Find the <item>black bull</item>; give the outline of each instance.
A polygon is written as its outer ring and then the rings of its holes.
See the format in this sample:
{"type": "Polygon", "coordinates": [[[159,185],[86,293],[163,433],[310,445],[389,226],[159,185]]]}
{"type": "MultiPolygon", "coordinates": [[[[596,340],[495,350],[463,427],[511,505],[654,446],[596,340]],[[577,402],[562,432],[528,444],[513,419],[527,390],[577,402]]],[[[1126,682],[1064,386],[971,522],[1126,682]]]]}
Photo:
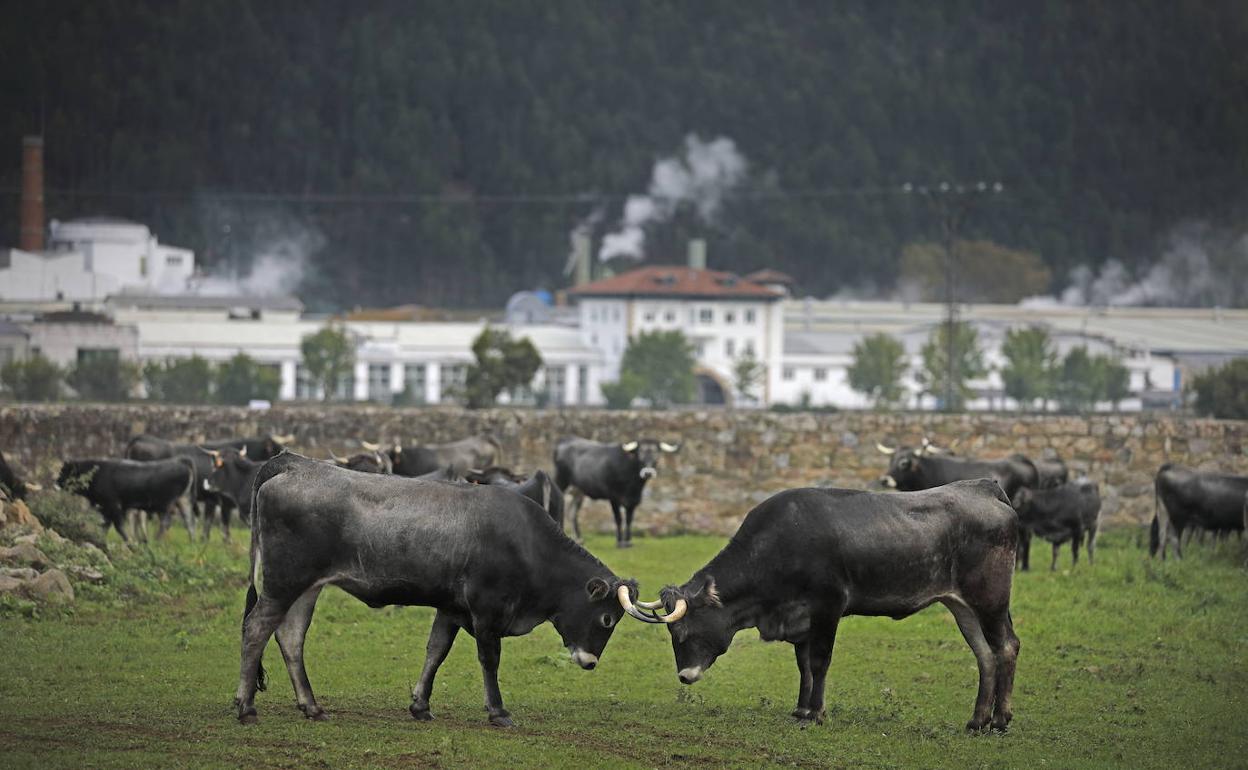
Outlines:
{"type": "Polygon", "coordinates": [[[196,476],[194,468],[189,459],[180,457],[175,459],[148,462],[102,459],[66,460],[58,475],[58,486],[69,489],[86,498],[104,517],[106,528],[111,525],[124,540],[128,540],[122,525],[126,511],[133,510],[162,516],[162,529],[170,508],[176,505],[182,514],[189,532],[194,536],[193,520],[188,508],[181,505],[180,497],[189,495],[191,505],[195,502],[196,476]]]}
{"type": "Polygon", "coordinates": [[[1164,560],[1169,542],[1174,544],[1176,556],[1182,558],[1181,539],[1184,531],[1190,528],[1208,530],[1221,534],[1233,531],[1243,532],[1248,514],[1245,498],[1248,494],[1248,477],[1218,473],[1200,472],[1166,463],[1160,468],[1155,479],[1155,512],[1150,529],[1150,555],[1156,555],[1159,549],[1164,560]]]}
{"type": "Polygon", "coordinates": [[[243,622],[240,680],[235,700],[241,722],[255,721],[254,694],[263,683],[261,652],[275,632],[301,709],[311,719],[325,716],[314,697],[303,665],[303,643],[320,590],[326,585],[336,585],[370,606],[403,605],[431,606],[437,609],[421,674],[409,710],[416,719],[428,719],[434,677],[461,627],[476,639],[491,723],[511,724],[496,681],[503,637],[526,634],[542,622],[551,621],[581,668],[594,668],[623,612],[616,591],[622,586],[635,596],[636,584],[616,577],[608,568],[557,530],[546,512],[530,500],[500,487],[448,483],[353,472],[289,453],[267,462],[256,478],[252,511],[251,581],[243,622]],[[258,594],[255,583],[260,565],[265,579],[258,594]]]}
{"type": "Polygon", "coordinates": [[[895,495],[833,489],[798,489],[780,493],[752,509],[728,545],[683,586],[664,588],[661,595],[668,617],[676,665],[680,681],[691,685],[727,650],[736,631],[757,626],[762,639],[792,642],[801,679],[794,716],[803,721],[822,719],[825,682],[840,618],[847,615],[906,617],[937,601],[946,604],[977,659],[980,683],[969,730],[991,725],[1003,730],[1012,718],[1011,696],[1019,644],[1010,618],[1010,595],[1018,532],[1017,516],[996,483],[985,479],[957,482],[937,489],[895,495]]]}

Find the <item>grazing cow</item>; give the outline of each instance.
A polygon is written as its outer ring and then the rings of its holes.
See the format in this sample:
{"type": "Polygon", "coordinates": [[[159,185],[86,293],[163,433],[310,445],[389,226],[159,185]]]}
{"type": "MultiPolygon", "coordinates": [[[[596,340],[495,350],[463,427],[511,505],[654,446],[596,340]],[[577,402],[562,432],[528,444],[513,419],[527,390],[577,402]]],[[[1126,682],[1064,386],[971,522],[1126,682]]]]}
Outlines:
{"type": "Polygon", "coordinates": [[[594,669],[623,611],[617,589],[635,597],[636,581],[622,579],[554,527],[545,511],[526,498],[493,486],[461,484],[352,473],[299,455],[285,454],[267,463],[256,478],[252,518],[251,579],[243,620],[240,680],[235,701],[240,721],[255,722],[254,694],[263,681],[260,653],[275,632],[295,689],[298,706],[308,718],[323,719],[304,670],[302,649],[317,597],[324,585],[336,585],[371,607],[420,605],[436,608],[424,666],[412,694],[411,714],[418,720],[430,720],[429,701],[435,676],[461,627],[476,640],[490,722],[501,727],[512,724],[499,691],[497,676],[502,637],[523,635],[549,619],[576,663],[584,669],[594,669]],[[263,565],[264,581],[257,594],[257,570],[263,565]]]}
{"type": "Polygon", "coordinates": [[[140,511],[146,540],[146,513],[162,517],[162,534],[170,511],[175,506],[183,517],[192,541],[194,537],[194,520],[189,508],[182,503],[182,495],[189,495],[191,506],[195,503],[197,474],[189,458],[178,457],[167,460],[147,461],[97,459],[65,460],[59,474],[57,484],[86,498],[104,517],[106,530],[110,524],[124,540],[129,542],[122,525],[127,510],[140,511]]]}
{"type": "Polygon", "coordinates": [[[676,453],[680,446],[650,439],[633,440],[622,444],[597,442],[577,437],[569,437],[559,440],[554,453],[556,483],[563,492],[572,492],[572,522],[576,538],[580,540],[579,511],[585,497],[595,500],[607,500],[611,506],[616,528],[617,547],[631,547],[631,527],[635,510],[641,499],[646,482],[657,474],[657,463],[662,453],[676,453]]]}
{"type": "Polygon", "coordinates": [[[459,476],[465,476],[471,468],[484,468],[494,465],[499,461],[502,451],[500,443],[493,435],[483,434],[444,444],[435,444],[423,446],[404,446],[397,438],[387,453],[392,463],[394,474],[411,477],[421,476],[441,468],[450,468],[459,476]]]}
{"type": "Polygon", "coordinates": [[[1194,527],[1221,533],[1236,531],[1242,533],[1245,527],[1244,500],[1248,490],[1248,477],[1226,474],[1196,471],[1168,463],[1161,466],[1155,478],[1155,514],[1151,524],[1150,539],[1150,556],[1155,555],[1159,549],[1164,560],[1168,543],[1173,541],[1176,557],[1181,558],[1181,538],[1185,530],[1194,527]]]}
{"type": "MultiPolygon", "coordinates": [[[[670,631],[679,681],[688,685],[699,680],[742,629],[756,627],[765,641],[786,641],[794,645],[801,684],[793,716],[803,723],[823,721],[826,676],[840,619],[848,614],[903,619],[938,601],[949,608],[978,662],[979,690],[968,729],[1005,728],[1013,716],[1010,703],[1019,644],[1010,618],[1010,596],[1018,528],[1016,515],[996,482],[980,478],[919,492],[895,494],[820,488],[795,489],[779,493],[752,509],[728,545],[684,585],[664,587],[659,601],[640,604],[651,611],[649,622],[666,622],[670,631]]],[[[641,609],[625,607],[634,618],[644,614],[641,609]]]]}
{"type": "Polygon", "coordinates": [[[495,465],[479,471],[470,470],[465,479],[470,483],[494,485],[512,489],[531,499],[548,512],[561,532],[564,528],[564,504],[562,492],[547,473],[539,469],[527,478],[495,465]]]}
{"type": "Polygon", "coordinates": [[[1072,566],[1077,564],[1080,543],[1086,533],[1088,561],[1094,564],[1094,553],[1101,503],[1097,483],[1085,478],[1054,487],[1038,489],[1023,487],[1016,493],[1013,502],[1023,528],[1052,544],[1051,571],[1055,570],[1060,544],[1070,541],[1072,550],[1072,566]]]}
{"type": "Polygon", "coordinates": [[[247,455],[245,447],[242,451],[231,449],[213,450],[209,453],[213,459],[213,470],[207,480],[207,489],[228,499],[238,508],[240,517],[245,522],[250,522],[252,498],[251,491],[256,476],[265,461],[252,461],[247,455]]]}
{"type": "Polygon", "coordinates": [[[2,453],[0,453],[0,492],[14,500],[23,500],[28,492],[28,485],[20,479],[12,469],[2,453]]]}
{"type": "MultiPolygon", "coordinates": [[[[1016,454],[1006,459],[986,461],[956,457],[941,453],[925,439],[919,449],[905,448],[890,448],[877,443],[879,451],[891,456],[889,472],[879,479],[885,486],[903,491],[914,491],[933,488],[958,480],[981,478],[993,478],[1011,500],[1021,487],[1037,487],[1039,479],[1035,465],[1023,455],[1016,454]]],[[[1030,532],[1024,530],[1020,535],[1018,552],[1019,564],[1023,570],[1029,570],[1030,532]]]]}

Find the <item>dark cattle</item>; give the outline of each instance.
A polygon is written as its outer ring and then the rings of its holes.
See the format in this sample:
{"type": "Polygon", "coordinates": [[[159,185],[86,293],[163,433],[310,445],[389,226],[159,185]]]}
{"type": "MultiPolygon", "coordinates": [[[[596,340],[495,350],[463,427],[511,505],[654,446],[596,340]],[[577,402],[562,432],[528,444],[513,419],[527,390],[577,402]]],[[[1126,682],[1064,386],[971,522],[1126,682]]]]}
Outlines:
{"type": "Polygon", "coordinates": [[[1173,542],[1177,558],[1181,556],[1181,539],[1184,531],[1194,527],[1222,534],[1233,531],[1242,533],[1245,527],[1244,500],[1248,490],[1248,477],[1216,473],[1199,472],[1167,463],[1160,468],[1155,480],[1155,514],[1151,524],[1150,541],[1150,555],[1155,555],[1159,549],[1164,560],[1169,542],[1173,542]]]}
{"type": "Polygon", "coordinates": [[[1035,467],[1037,479],[1034,488],[1043,489],[1049,489],[1066,484],[1069,480],[1069,470],[1063,461],[1059,458],[1032,460],[1024,455],[1015,453],[1008,458],[1020,463],[1030,463],[1035,467]]]}
{"type": "Polygon", "coordinates": [[[332,460],[338,465],[347,469],[363,473],[382,474],[387,475],[393,473],[393,467],[390,459],[386,454],[379,451],[368,451],[352,455],[347,458],[339,457],[331,452],[332,460]]]}
{"type": "Polygon", "coordinates": [[[18,500],[24,499],[28,491],[27,484],[20,479],[12,469],[2,453],[0,453],[0,491],[11,499],[18,500]]]}
{"type": "Polygon", "coordinates": [[[528,479],[505,468],[492,466],[479,471],[469,471],[465,479],[470,483],[494,485],[512,489],[534,501],[547,511],[560,530],[564,529],[564,504],[562,492],[547,473],[541,470],[535,471],[528,479]]]}
{"type": "Polygon", "coordinates": [[[501,454],[501,444],[492,436],[487,434],[463,439],[455,442],[422,446],[404,446],[397,439],[386,453],[393,464],[393,474],[411,477],[421,476],[442,468],[450,468],[459,476],[465,476],[472,468],[485,468],[498,462],[501,454]]]}
{"type": "MultiPolygon", "coordinates": [[[[984,461],[951,456],[938,451],[925,440],[923,446],[917,449],[905,448],[893,449],[877,444],[879,450],[891,456],[889,472],[880,479],[885,485],[903,491],[914,491],[933,488],[959,480],[990,478],[996,481],[1010,500],[1023,486],[1035,488],[1039,482],[1037,470],[1033,463],[1021,454],[1000,460],[984,461]]],[[[1023,570],[1029,570],[1030,533],[1025,530],[1021,533],[1018,554],[1020,565],[1023,570]]]]}
{"type": "Polygon", "coordinates": [[[296,691],[298,707],[310,718],[322,717],[304,670],[302,648],[318,594],[325,584],[336,585],[370,606],[403,605],[431,606],[437,609],[423,667],[409,710],[416,719],[428,719],[434,677],[461,627],[476,639],[490,721],[503,726],[511,724],[498,687],[497,673],[503,637],[522,635],[549,619],[578,666],[594,669],[623,611],[617,589],[635,597],[637,583],[620,579],[599,561],[558,531],[538,505],[507,490],[485,485],[459,484],[353,473],[296,455],[286,454],[268,462],[257,477],[252,522],[251,579],[243,622],[240,684],[235,698],[240,721],[255,721],[254,694],[263,677],[260,659],[264,646],[275,631],[296,691]],[[254,580],[262,563],[264,580],[258,596],[254,580]]]}
{"type": "Polygon", "coordinates": [[[112,525],[124,541],[128,539],[121,525],[128,509],[157,515],[162,518],[162,533],[170,510],[176,507],[182,515],[192,540],[194,536],[194,522],[190,509],[181,502],[182,495],[189,495],[191,504],[195,501],[197,478],[194,467],[188,458],[180,457],[167,460],[147,461],[93,459],[64,461],[56,484],[84,496],[104,517],[106,527],[112,525]]]}
{"type": "Polygon", "coordinates": [[[1019,643],[1010,618],[1010,595],[1018,528],[1016,515],[996,483],[981,478],[920,492],[893,494],[831,489],[798,489],[781,492],[752,509],[728,545],[683,586],[663,588],[660,601],[668,615],[651,619],[668,623],[680,682],[691,685],[725,652],[738,631],[756,626],[762,639],[794,644],[801,685],[793,716],[804,722],[823,718],[825,680],[840,619],[847,615],[884,616],[900,620],[938,601],[949,608],[978,661],[979,689],[969,729],[980,729],[989,724],[1004,730],[1012,716],[1010,702],[1019,643]]]}
{"type": "Polygon", "coordinates": [[[1088,561],[1094,564],[1094,553],[1101,503],[1096,483],[1086,478],[1045,489],[1021,488],[1012,499],[1022,527],[1052,544],[1051,570],[1055,570],[1060,544],[1070,541],[1072,550],[1072,565],[1077,564],[1080,543],[1086,533],[1088,561]]]}
{"type": "Polygon", "coordinates": [[[617,547],[631,547],[631,527],[635,510],[641,499],[645,483],[657,474],[657,463],[662,453],[675,453],[680,446],[649,439],[635,440],[621,444],[597,442],[577,437],[560,439],[554,453],[556,483],[563,492],[572,492],[572,522],[576,537],[580,540],[579,511],[585,497],[596,500],[607,500],[611,506],[617,532],[617,547]]]}
{"type": "Polygon", "coordinates": [[[213,469],[207,480],[208,489],[228,499],[238,508],[240,516],[245,522],[250,522],[252,497],[251,491],[255,477],[265,461],[252,461],[247,455],[246,451],[241,452],[233,449],[213,450],[213,469]]]}

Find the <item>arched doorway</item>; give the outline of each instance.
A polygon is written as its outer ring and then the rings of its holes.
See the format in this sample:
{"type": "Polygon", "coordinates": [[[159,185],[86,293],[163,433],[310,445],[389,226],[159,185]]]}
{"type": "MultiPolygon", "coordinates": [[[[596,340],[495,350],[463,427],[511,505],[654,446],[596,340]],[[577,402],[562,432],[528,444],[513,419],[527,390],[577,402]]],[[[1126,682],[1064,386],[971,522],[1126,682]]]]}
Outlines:
{"type": "Polygon", "coordinates": [[[731,400],[731,392],[725,385],[717,374],[703,369],[695,371],[696,397],[697,403],[710,406],[727,406],[731,400]]]}

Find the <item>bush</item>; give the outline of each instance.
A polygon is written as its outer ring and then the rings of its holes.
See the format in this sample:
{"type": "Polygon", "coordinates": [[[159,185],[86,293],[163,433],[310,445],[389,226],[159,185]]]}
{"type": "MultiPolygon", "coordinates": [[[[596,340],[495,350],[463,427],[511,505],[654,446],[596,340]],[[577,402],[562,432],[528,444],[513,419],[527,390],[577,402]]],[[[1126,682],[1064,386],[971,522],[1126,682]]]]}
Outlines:
{"type": "Polygon", "coordinates": [[[94,355],[81,358],[66,376],[66,382],[83,400],[114,402],[127,400],[140,380],[140,370],[136,363],[123,360],[117,355],[94,355]]]}
{"type": "Polygon", "coordinates": [[[25,359],[10,362],[0,369],[0,383],[19,401],[53,401],[59,397],[64,373],[58,366],[40,354],[35,354],[25,359]]]}
{"type": "Polygon", "coordinates": [[[218,400],[223,404],[236,405],[246,405],[253,399],[276,401],[280,392],[280,374],[272,367],[263,366],[247,355],[240,352],[219,366],[216,373],[216,388],[218,400]]]}
{"type": "Polygon", "coordinates": [[[62,536],[72,541],[81,543],[86,542],[101,547],[105,545],[103,523],[101,515],[89,506],[83,498],[71,491],[63,489],[57,490],[53,489],[30,495],[27,502],[32,514],[47,528],[53,529],[62,536]]]}
{"type": "Polygon", "coordinates": [[[212,365],[205,359],[197,355],[186,358],[170,358],[163,361],[150,361],[144,366],[143,375],[149,399],[164,402],[186,404],[200,404],[209,403],[211,399],[214,376],[212,365]]]}
{"type": "Polygon", "coordinates": [[[1203,416],[1210,416],[1221,419],[1248,419],[1248,358],[1233,359],[1222,366],[1207,371],[1195,377],[1190,388],[1196,393],[1195,407],[1197,412],[1203,416]]]}

